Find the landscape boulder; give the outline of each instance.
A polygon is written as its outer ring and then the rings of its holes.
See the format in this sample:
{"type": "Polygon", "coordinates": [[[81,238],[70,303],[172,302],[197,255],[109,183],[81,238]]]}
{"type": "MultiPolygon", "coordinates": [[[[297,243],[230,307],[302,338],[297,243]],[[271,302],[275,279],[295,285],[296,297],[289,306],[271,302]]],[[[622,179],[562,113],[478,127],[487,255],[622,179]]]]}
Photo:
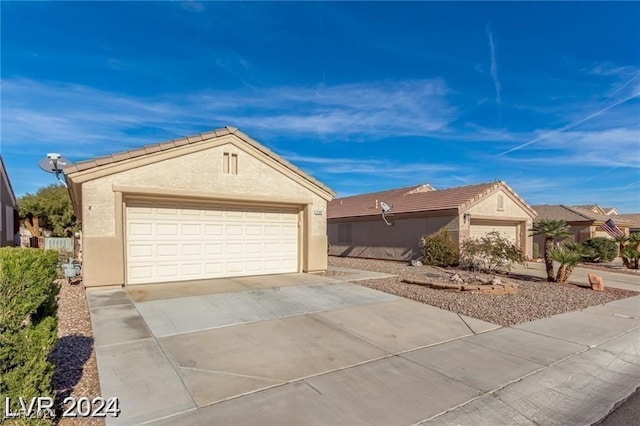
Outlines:
{"type": "Polygon", "coordinates": [[[595,291],[604,291],[604,285],[602,277],[598,275],[589,272],[588,276],[589,282],[591,286],[591,289],[595,291]]]}

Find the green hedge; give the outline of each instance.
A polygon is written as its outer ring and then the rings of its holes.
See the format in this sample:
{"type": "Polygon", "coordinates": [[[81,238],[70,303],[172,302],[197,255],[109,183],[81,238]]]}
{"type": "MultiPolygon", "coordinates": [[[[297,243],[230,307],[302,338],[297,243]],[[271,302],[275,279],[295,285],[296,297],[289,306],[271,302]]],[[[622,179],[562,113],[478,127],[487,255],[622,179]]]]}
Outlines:
{"type": "Polygon", "coordinates": [[[48,359],[57,341],[56,297],[59,291],[59,286],[55,281],[57,271],[58,255],[53,249],[44,251],[36,249],[4,248],[0,250],[0,400],[4,409],[5,397],[10,397],[12,402],[12,413],[18,410],[18,398],[29,399],[33,397],[53,397],[52,380],[54,366],[48,359]]]}

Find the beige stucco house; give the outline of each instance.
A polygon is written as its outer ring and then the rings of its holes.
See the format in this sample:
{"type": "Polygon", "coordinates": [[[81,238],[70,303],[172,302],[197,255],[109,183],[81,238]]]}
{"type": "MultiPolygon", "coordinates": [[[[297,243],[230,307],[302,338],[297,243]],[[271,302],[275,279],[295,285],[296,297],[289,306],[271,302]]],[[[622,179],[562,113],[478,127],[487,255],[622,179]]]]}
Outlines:
{"type": "Polygon", "coordinates": [[[0,155],[0,246],[11,246],[15,245],[15,237],[19,227],[19,214],[17,201],[10,182],[2,157],[0,155]]]}
{"type": "MultiPolygon", "coordinates": [[[[591,238],[598,237],[612,238],[613,237],[600,227],[608,220],[612,219],[617,227],[621,229],[625,234],[629,235],[629,228],[634,225],[630,221],[619,215],[608,216],[595,211],[595,209],[585,208],[590,206],[545,205],[537,205],[532,206],[538,214],[538,219],[547,219],[564,220],[568,224],[572,234],[570,238],[575,242],[582,243],[591,238]]],[[[542,249],[544,242],[544,235],[534,236],[534,241],[542,249]]]]}
{"type": "Polygon", "coordinates": [[[130,285],[264,274],[324,271],[327,266],[326,206],[335,194],[330,189],[235,128],[228,127],[77,163],[64,169],[75,212],[82,223],[83,251],[83,278],[86,286],[130,285]]]}
{"type": "Polygon", "coordinates": [[[629,232],[632,233],[636,232],[640,232],[640,213],[634,213],[632,214],[619,214],[615,219],[616,221],[621,220],[629,224],[629,232]]]}
{"type": "Polygon", "coordinates": [[[492,231],[497,231],[518,245],[528,257],[532,254],[532,239],[527,232],[536,216],[534,210],[504,182],[493,182],[482,184],[437,190],[428,185],[422,185],[335,199],[330,202],[328,208],[328,231],[331,255],[400,260],[410,260],[419,256],[419,243],[421,235],[433,233],[445,227],[459,246],[465,239],[481,237],[492,231]],[[391,226],[387,224],[382,216],[382,202],[391,208],[386,217],[391,226]]]}

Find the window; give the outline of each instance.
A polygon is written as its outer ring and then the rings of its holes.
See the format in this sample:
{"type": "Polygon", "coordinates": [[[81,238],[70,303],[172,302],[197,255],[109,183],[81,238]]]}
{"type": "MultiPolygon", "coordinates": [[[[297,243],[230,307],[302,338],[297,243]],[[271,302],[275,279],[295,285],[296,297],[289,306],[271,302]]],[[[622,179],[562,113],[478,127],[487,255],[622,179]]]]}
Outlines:
{"type": "Polygon", "coordinates": [[[345,223],[341,224],[338,224],[338,242],[341,243],[351,243],[352,241],[352,224],[350,223],[345,223]]]}
{"type": "Polygon", "coordinates": [[[224,152],[223,155],[223,174],[229,174],[238,175],[238,155],[233,153],[228,153],[224,152]]]}
{"type": "Polygon", "coordinates": [[[498,195],[497,200],[497,210],[500,211],[504,211],[504,199],[503,195],[498,195]]]}

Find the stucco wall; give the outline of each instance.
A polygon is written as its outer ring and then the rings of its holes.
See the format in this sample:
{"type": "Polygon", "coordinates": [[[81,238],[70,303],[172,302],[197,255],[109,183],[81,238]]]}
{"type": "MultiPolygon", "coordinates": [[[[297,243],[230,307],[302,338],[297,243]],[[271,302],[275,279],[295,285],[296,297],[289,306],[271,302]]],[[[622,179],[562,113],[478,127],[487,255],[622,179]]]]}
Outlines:
{"type": "Polygon", "coordinates": [[[12,212],[12,216],[16,215],[17,206],[13,203],[12,196],[9,190],[8,184],[5,180],[3,173],[0,173],[0,246],[14,245],[14,223],[15,217],[12,217],[10,225],[10,229],[7,229],[7,206],[12,212]]]}
{"type": "Polygon", "coordinates": [[[497,220],[503,220],[507,223],[511,223],[516,224],[517,228],[518,239],[521,243],[521,248],[527,257],[532,257],[533,253],[533,239],[528,230],[532,227],[533,219],[529,212],[522,207],[520,203],[516,202],[508,192],[501,189],[484,199],[468,208],[465,212],[470,215],[467,221],[464,220],[463,213],[460,217],[461,228],[460,231],[462,239],[469,237],[471,219],[497,220]],[[498,199],[501,195],[503,200],[502,209],[498,209],[498,199]]]}
{"type": "Polygon", "coordinates": [[[474,217],[478,215],[497,217],[519,217],[526,218],[530,216],[521,206],[512,199],[510,195],[501,189],[478,202],[466,210],[474,217]],[[501,195],[503,199],[503,209],[498,211],[498,199],[501,195]]]}
{"type": "Polygon", "coordinates": [[[305,211],[304,226],[307,240],[305,244],[305,271],[326,270],[326,201],[291,178],[249,154],[250,149],[244,150],[233,143],[235,136],[228,136],[229,143],[146,165],[86,182],[82,185],[82,218],[84,246],[84,276],[86,285],[118,285],[124,283],[124,255],[122,228],[122,200],[118,199],[119,193],[114,192],[114,185],[143,187],[166,188],[172,190],[180,190],[216,193],[235,194],[251,197],[268,198],[276,204],[281,196],[311,201],[308,206],[300,206],[305,211]],[[238,155],[238,175],[224,174],[222,164],[224,152],[238,155]],[[314,211],[321,211],[322,215],[316,215],[314,211]],[[105,260],[109,260],[110,265],[105,266],[105,260]]]}
{"type": "Polygon", "coordinates": [[[328,232],[330,247],[329,254],[337,256],[360,257],[382,259],[407,260],[419,257],[419,242],[422,235],[435,232],[445,226],[451,234],[454,241],[458,241],[458,220],[456,216],[411,218],[394,220],[394,226],[387,226],[381,216],[370,220],[363,220],[355,222],[332,222],[328,224],[328,232]],[[352,239],[350,244],[343,243],[338,240],[338,229],[339,223],[351,223],[351,231],[352,239]]]}

